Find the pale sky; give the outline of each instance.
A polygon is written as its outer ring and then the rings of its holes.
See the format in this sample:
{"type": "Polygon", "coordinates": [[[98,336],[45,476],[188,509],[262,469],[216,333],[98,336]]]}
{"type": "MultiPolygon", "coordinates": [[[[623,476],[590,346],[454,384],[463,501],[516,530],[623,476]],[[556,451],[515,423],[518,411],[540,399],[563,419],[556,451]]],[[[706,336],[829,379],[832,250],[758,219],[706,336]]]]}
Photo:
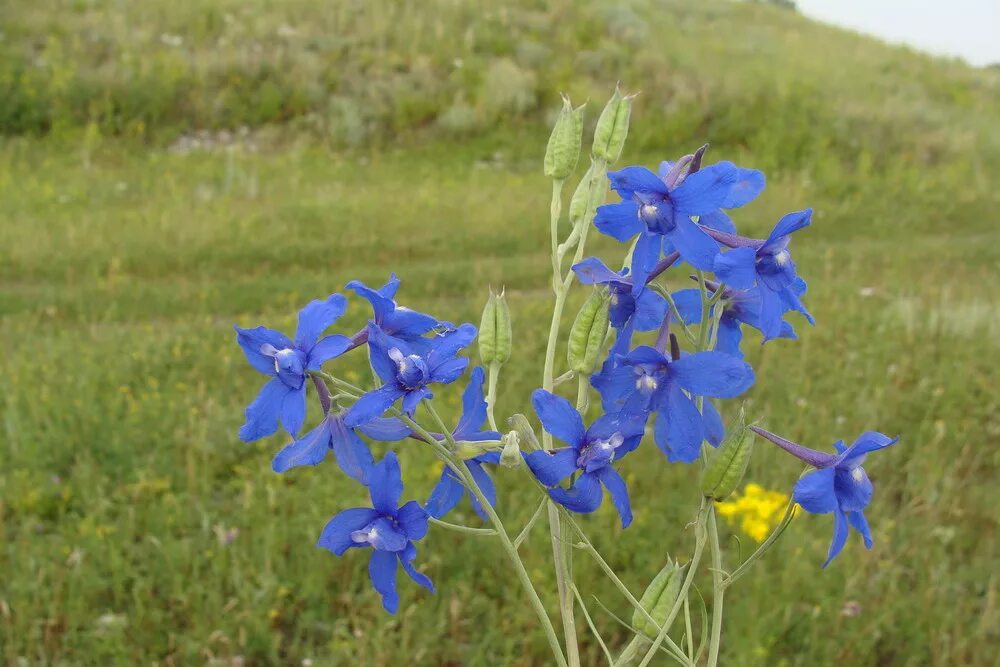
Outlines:
{"type": "Polygon", "coordinates": [[[980,66],[1000,62],[1000,0],[797,0],[796,4],[802,13],[816,19],[873,35],[891,43],[902,43],[933,54],[962,57],[971,64],[980,66]]]}

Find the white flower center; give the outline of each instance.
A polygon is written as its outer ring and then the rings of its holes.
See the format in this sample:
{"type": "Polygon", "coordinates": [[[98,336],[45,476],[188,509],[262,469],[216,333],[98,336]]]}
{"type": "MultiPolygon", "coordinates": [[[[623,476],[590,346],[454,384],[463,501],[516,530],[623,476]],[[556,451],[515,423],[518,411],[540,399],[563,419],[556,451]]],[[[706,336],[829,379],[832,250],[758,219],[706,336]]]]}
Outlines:
{"type": "Polygon", "coordinates": [[[858,483],[862,482],[864,478],[864,473],[860,467],[854,468],[851,472],[851,476],[854,481],[858,483]]]}
{"type": "Polygon", "coordinates": [[[658,209],[655,205],[651,204],[645,204],[640,207],[639,213],[640,217],[652,217],[656,214],[658,209]]]}
{"type": "Polygon", "coordinates": [[[655,391],[658,385],[656,380],[652,375],[642,374],[636,381],[636,389],[647,394],[655,391]]]}
{"type": "Polygon", "coordinates": [[[790,258],[790,253],[786,250],[782,250],[774,255],[774,260],[778,266],[783,266],[789,262],[790,258]]]}
{"type": "Polygon", "coordinates": [[[373,526],[365,532],[365,530],[355,531],[351,533],[351,538],[354,543],[361,544],[365,543],[372,544],[378,536],[377,528],[373,526]]]}

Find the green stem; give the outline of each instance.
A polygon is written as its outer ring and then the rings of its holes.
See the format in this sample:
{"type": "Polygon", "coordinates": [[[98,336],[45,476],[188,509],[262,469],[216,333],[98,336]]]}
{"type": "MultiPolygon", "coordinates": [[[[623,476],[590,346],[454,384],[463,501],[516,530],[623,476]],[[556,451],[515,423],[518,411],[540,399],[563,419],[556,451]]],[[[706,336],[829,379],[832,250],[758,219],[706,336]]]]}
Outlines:
{"type": "Polygon", "coordinates": [[[696,339],[688,326],[684,321],[676,304],[668,290],[656,283],[651,283],[647,286],[665,299],[673,312],[674,318],[679,325],[689,343],[696,344],[696,339]]]}
{"type": "Polygon", "coordinates": [[[718,535],[716,517],[713,503],[710,507],[708,523],[708,530],[712,563],[713,591],[711,637],[709,647],[708,667],[715,667],[718,663],[721,640],[721,633],[723,618],[723,600],[725,588],[722,583],[722,561],[718,535]]]}
{"type": "Polygon", "coordinates": [[[727,588],[746,573],[754,563],[766,553],[781,535],[789,524],[794,514],[795,501],[791,500],[781,521],[762,544],[758,547],[756,551],[740,564],[721,584],[723,588],[727,588]]]}
{"type": "Polygon", "coordinates": [[[561,267],[558,238],[559,234],[558,226],[561,217],[563,180],[559,179],[552,182],[552,191],[550,207],[550,225],[551,247],[551,255],[553,278],[553,289],[558,292],[557,280],[557,276],[561,275],[561,267]]]}
{"type": "Polygon", "coordinates": [[[590,630],[596,639],[604,653],[609,665],[614,662],[613,658],[606,644],[597,629],[592,620],[576,586],[571,583],[572,590],[579,606],[584,616],[590,630]]]}
{"type": "Polygon", "coordinates": [[[494,415],[494,408],[496,400],[496,393],[500,369],[500,364],[495,362],[490,364],[488,371],[488,385],[486,399],[488,421],[492,430],[498,431],[494,415]]]}
{"type": "Polygon", "coordinates": [[[514,541],[515,548],[519,548],[526,538],[548,504],[548,498],[544,495],[541,501],[529,520],[514,541]]]}
{"type": "MultiPolygon", "coordinates": [[[[403,413],[399,417],[412,429],[429,443],[438,457],[448,465],[470,491],[474,494],[496,530],[496,534],[526,592],[546,635],[557,664],[561,667],[569,667],[551,621],[539,596],[512,542],[495,510],[471,476],[466,465],[455,458],[453,454],[425,429],[403,413]]],[[[454,447],[454,438],[430,403],[425,402],[428,411],[441,428],[449,442],[454,447]]]]}
{"type": "Polygon", "coordinates": [[[464,526],[447,522],[431,517],[429,519],[430,523],[452,531],[476,535],[496,535],[497,533],[496,529],[484,528],[476,528],[464,526]]]}
{"type": "Polygon", "coordinates": [[[578,382],[576,404],[576,410],[583,415],[587,410],[589,406],[589,377],[581,373],[578,377],[578,382]]]}

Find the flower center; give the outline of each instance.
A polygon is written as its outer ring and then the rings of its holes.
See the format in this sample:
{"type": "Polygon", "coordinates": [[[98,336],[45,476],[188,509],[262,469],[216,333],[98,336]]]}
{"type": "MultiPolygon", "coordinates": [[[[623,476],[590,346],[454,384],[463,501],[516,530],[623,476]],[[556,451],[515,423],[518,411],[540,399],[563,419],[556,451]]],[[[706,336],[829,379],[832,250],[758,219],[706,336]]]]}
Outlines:
{"type": "Polygon", "coordinates": [[[639,376],[636,381],[636,389],[645,394],[650,394],[657,389],[658,385],[656,378],[643,372],[639,376]]]}
{"type": "Polygon", "coordinates": [[[614,461],[616,449],[625,441],[621,433],[615,433],[607,439],[593,441],[583,448],[577,460],[577,466],[587,472],[591,472],[609,465],[614,461]]]}
{"type": "Polygon", "coordinates": [[[365,529],[352,532],[350,537],[353,542],[357,544],[372,544],[378,537],[378,529],[373,524],[365,529]]]}
{"type": "Polygon", "coordinates": [[[403,388],[412,391],[425,385],[429,376],[429,371],[425,361],[417,355],[405,355],[397,348],[391,348],[388,356],[397,364],[397,380],[403,388]]]}
{"type": "Polygon", "coordinates": [[[851,470],[851,476],[853,480],[857,483],[861,483],[864,479],[865,476],[863,470],[859,467],[858,467],[851,470]]]}
{"type": "Polygon", "coordinates": [[[279,350],[269,344],[265,344],[260,347],[260,351],[263,355],[273,357],[275,374],[289,387],[293,389],[301,388],[305,380],[305,372],[303,356],[299,350],[288,348],[279,350]]]}

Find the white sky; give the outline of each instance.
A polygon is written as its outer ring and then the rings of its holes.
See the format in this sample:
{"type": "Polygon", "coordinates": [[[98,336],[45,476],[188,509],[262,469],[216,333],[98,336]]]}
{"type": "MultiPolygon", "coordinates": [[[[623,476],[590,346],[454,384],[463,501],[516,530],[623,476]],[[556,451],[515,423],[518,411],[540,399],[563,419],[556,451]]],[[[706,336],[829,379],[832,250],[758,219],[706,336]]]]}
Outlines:
{"type": "Polygon", "coordinates": [[[801,12],[813,18],[876,36],[888,42],[907,44],[918,49],[939,55],[960,56],[973,65],[1000,63],[1000,0],[797,0],[797,5],[801,12]]]}

